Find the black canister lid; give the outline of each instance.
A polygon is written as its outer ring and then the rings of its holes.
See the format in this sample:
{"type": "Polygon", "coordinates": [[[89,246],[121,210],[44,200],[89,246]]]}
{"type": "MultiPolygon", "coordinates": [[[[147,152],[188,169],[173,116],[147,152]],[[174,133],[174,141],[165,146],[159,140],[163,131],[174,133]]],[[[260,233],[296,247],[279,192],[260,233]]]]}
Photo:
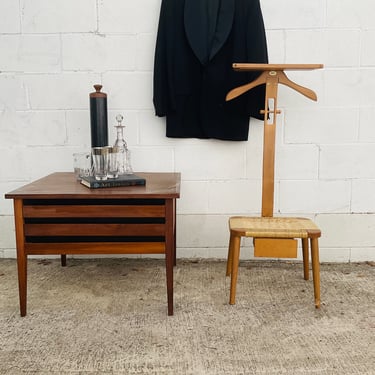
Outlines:
{"type": "Polygon", "coordinates": [[[92,87],[94,87],[96,91],[92,93],[89,94],[90,98],[107,98],[107,94],[99,91],[102,89],[102,85],[98,84],[96,84],[92,87]]]}

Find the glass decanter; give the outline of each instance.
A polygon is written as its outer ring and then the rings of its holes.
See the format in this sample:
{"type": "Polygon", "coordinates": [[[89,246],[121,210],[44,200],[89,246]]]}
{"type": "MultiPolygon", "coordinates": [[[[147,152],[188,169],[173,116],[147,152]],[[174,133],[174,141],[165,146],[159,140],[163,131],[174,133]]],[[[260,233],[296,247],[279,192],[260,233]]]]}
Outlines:
{"type": "Polygon", "coordinates": [[[134,174],[131,166],[130,151],[127,146],[127,144],[124,138],[124,130],[125,126],[122,123],[124,117],[120,113],[116,117],[117,125],[115,126],[117,134],[116,140],[113,147],[118,157],[118,175],[125,175],[134,174]]]}

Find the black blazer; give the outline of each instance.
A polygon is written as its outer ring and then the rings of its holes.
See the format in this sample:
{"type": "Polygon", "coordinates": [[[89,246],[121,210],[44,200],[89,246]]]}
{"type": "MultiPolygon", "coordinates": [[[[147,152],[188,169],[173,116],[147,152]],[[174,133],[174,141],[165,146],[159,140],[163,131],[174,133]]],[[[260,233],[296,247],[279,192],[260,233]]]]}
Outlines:
{"type": "Polygon", "coordinates": [[[232,66],[233,62],[268,63],[267,46],[263,20],[259,0],[162,0],[155,53],[154,70],[154,105],[157,116],[166,116],[166,137],[214,138],[239,141],[248,140],[249,116],[263,119],[259,112],[264,106],[265,86],[260,86],[229,102],[224,101],[226,94],[233,88],[251,81],[257,77],[260,73],[243,73],[233,71],[232,66]]]}

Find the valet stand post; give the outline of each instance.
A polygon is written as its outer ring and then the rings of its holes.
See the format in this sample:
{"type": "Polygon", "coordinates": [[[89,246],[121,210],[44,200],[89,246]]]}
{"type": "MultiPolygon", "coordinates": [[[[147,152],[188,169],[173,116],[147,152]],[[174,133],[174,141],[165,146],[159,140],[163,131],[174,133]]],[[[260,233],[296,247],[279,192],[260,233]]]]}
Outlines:
{"type": "Polygon", "coordinates": [[[278,77],[277,72],[270,71],[266,81],[266,90],[265,109],[260,112],[264,114],[264,117],[263,162],[262,187],[262,217],[273,217],[274,195],[274,176],[275,154],[275,147],[271,147],[275,144],[276,124],[277,116],[281,111],[276,109],[277,105],[278,77]]]}

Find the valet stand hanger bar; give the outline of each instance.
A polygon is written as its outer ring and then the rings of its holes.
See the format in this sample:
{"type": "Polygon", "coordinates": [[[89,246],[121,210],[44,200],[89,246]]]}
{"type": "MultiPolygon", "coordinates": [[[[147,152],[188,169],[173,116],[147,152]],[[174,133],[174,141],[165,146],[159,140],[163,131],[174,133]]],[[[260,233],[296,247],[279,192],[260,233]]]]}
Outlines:
{"type": "Polygon", "coordinates": [[[311,246],[311,253],[315,306],[320,308],[320,280],[318,238],[321,234],[320,230],[310,219],[300,218],[273,217],[274,203],[274,176],[275,154],[275,139],[277,115],[281,112],[277,107],[278,84],[282,84],[289,87],[310,99],[316,101],[317,97],[315,92],[292,81],[285,74],[284,70],[310,70],[323,68],[323,64],[259,64],[235,63],[232,68],[238,72],[255,71],[261,72],[258,78],[251,82],[235,88],[228,92],[226,100],[231,100],[262,84],[266,85],[265,104],[264,109],[260,113],[264,114],[263,163],[262,188],[262,210],[261,217],[249,217],[237,216],[229,218],[230,238],[228,250],[227,275],[231,277],[230,304],[235,304],[236,287],[239,261],[240,243],[242,237],[253,237],[254,245],[254,253],[255,257],[297,258],[297,238],[302,239],[302,248],[304,272],[304,279],[309,280],[309,239],[311,246]]]}

